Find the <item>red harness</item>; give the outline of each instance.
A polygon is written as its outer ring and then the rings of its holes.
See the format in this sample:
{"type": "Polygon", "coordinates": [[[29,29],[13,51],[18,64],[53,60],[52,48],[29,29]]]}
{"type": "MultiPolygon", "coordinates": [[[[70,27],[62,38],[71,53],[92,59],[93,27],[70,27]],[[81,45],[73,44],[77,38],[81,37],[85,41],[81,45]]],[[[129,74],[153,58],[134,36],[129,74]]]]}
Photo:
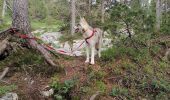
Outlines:
{"type": "Polygon", "coordinates": [[[97,32],[94,28],[92,32],[92,33],[89,37],[85,38],[86,43],[89,44],[88,39],[92,38],[93,37],[95,32],[97,32]]]}

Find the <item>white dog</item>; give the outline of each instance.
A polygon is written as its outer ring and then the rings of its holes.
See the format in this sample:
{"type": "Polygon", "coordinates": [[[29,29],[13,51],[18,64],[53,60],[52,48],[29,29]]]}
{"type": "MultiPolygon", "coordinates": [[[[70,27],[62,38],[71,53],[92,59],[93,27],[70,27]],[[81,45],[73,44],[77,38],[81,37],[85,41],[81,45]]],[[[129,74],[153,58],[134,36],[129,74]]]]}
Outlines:
{"type": "Polygon", "coordinates": [[[103,31],[101,29],[97,28],[92,28],[87,22],[84,18],[81,18],[79,23],[78,26],[75,26],[76,32],[82,32],[83,34],[83,36],[86,42],[86,57],[87,57],[85,62],[88,63],[90,62],[90,64],[94,64],[95,49],[96,50],[98,51],[98,56],[101,57],[101,53],[102,39],[102,35],[103,31]],[[91,49],[91,62],[90,59],[90,50],[88,49],[91,49]]]}

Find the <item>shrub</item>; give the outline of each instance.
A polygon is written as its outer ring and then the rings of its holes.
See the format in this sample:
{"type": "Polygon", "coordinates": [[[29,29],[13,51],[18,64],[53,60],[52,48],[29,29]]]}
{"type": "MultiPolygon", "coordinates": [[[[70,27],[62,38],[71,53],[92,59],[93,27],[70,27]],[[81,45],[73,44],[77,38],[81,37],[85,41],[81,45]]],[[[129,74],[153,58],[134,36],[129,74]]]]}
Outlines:
{"type": "Polygon", "coordinates": [[[73,80],[68,80],[63,83],[55,82],[54,81],[51,85],[51,86],[54,90],[54,98],[57,100],[70,99],[71,98],[69,94],[71,90],[74,86],[75,85],[75,81],[73,80]]]}
{"type": "Polygon", "coordinates": [[[122,97],[128,97],[128,90],[125,88],[123,88],[113,87],[111,92],[110,95],[115,97],[122,96],[120,97],[124,96],[122,97]]]}

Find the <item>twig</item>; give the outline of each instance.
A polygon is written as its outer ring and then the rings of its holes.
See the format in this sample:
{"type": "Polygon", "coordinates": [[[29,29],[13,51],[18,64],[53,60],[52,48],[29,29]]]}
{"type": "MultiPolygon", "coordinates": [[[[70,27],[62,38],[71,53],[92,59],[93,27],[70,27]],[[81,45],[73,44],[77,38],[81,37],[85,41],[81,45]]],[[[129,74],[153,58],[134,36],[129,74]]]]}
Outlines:
{"type": "Polygon", "coordinates": [[[11,28],[5,30],[0,32],[0,35],[9,31],[10,29],[11,28]]]}
{"type": "Polygon", "coordinates": [[[100,91],[98,91],[90,97],[90,100],[95,100],[96,96],[98,96],[100,93],[100,91]]]}
{"type": "Polygon", "coordinates": [[[3,53],[6,49],[8,46],[8,38],[4,39],[4,40],[0,42],[0,55],[3,54],[3,53]]]}
{"type": "Polygon", "coordinates": [[[0,81],[3,79],[9,70],[9,67],[8,67],[6,68],[5,68],[0,77],[0,81]]]}
{"type": "Polygon", "coordinates": [[[167,50],[164,57],[165,60],[168,60],[168,56],[170,53],[170,48],[168,49],[167,50]]]}
{"type": "Polygon", "coordinates": [[[119,78],[124,76],[125,75],[121,75],[116,77],[115,76],[107,78],[109,80],[119,78]]]}

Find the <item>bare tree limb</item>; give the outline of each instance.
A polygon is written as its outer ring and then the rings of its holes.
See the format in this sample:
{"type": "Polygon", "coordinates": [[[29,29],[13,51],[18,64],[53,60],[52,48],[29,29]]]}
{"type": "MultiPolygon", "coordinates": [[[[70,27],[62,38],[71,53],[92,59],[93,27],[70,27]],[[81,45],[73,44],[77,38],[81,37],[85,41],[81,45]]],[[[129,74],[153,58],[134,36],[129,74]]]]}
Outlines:
{"type": "Polygon", "coordinates": [[[95,99],[100,93],[100,91],[98,91],[90,97],[90,100],[95,100],[95,99]]]}
{"type": "Polygon", "coordinates": [[[165,60],[168,60],[168,56],[170,55],[170,48],[166,50],[165,57],[164,55],[165,60]]]}
{"type": "Polygon", "coordinates": [[[170,42],[170,36],[164,36],[154,39],[152,39],[147,42],[148,45],[149,43],[149,45],[161,42],[170,42]]]}
{"type": "Polygon", "coordinates": [[[3,53],[6,49],[8,45],[8,38],[4,39],[1,43],[0,41],[0,55],[3,54],[3,53]]]}
{"type": "Polygon", "coordinates": [[[9,67],[5,68],[0,77],[0,81],[3,79],[8,72],[9,71],[9,67]]]}

